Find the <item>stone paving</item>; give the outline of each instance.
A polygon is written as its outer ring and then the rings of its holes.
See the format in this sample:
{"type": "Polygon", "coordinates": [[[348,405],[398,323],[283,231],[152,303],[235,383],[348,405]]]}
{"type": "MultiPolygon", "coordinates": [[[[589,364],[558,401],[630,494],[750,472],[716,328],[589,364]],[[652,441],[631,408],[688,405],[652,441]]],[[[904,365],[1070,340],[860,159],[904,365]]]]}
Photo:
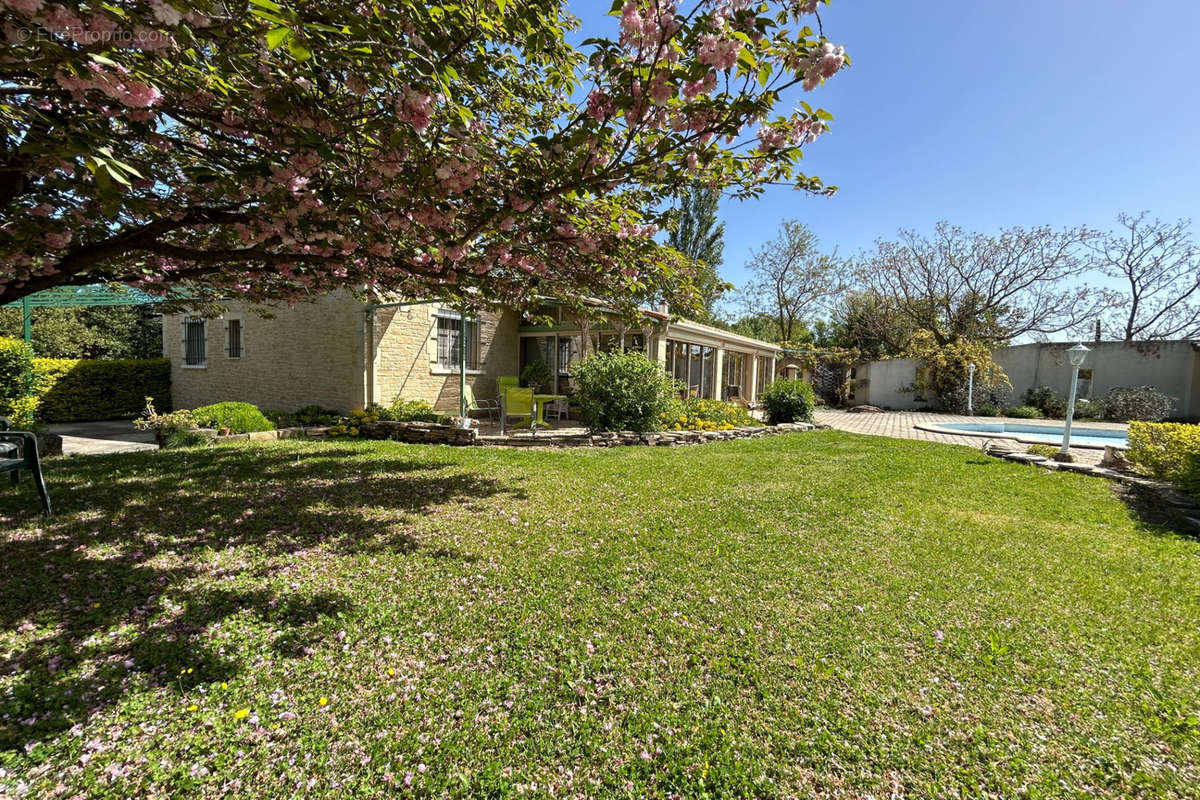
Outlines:
{"type": "MultiPolygon", "coordinates": [[[[1017,419],[1000,417],[992,418],[972,417],[940,413],[899,411],[855,413],[839,410],[819,408],[814,413],[814,420],[835,429],[854,433],[962,445],[978,450],[988,441],[987,437],[947,434],[918,429],[916,425],[935,425],[960,422],[985,422],[1027,424],[1038,424],[1038,420],[1017,419]]],[[[1099,462],[1103,455],[1103,449],[1071,447],[1071,452],[1081,463],[1094,464],[1099,462]]],[[[1075,424],[1115,430],[1126,430],[1127,426],[1114,423],[1103,423],[1089,420],[1075,424]]],[[[1051,427],[1061,425],[1061,421],[1048,420],[1044,423],[1051,427]]],[[[1019,447],[1024,443],[1013,442],[1019,447]]]]}

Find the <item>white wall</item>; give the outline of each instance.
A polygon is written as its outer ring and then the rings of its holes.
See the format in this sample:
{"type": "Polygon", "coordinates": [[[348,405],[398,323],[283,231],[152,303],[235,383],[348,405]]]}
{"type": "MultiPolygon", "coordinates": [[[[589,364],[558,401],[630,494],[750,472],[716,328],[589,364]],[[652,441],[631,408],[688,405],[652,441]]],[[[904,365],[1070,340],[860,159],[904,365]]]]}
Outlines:
{"type": "MultiPolygon", "coordinates": [[[[1093,370],[1089,398],[1098,398],[1114,387],[1153,386],[1177,400],[1172,416],[1189,417],[1200,416],[1200,349],[1190,341],[1166,341],[1162,342],[1103,342],[1086,344],[1091,350],[1082,368],[1093,370]]],[[[1065,351],[1075,343],[1036,343],[997,349],[992,356],[1006,371],[1013,386],[1013,403],[1018,402],[1025,391],[1033,386],[1048,385],[1064,399],[1069,391],[1071,368],[1065,351]]]]}
{"type": "Polygon", "coordinates": [[[912,387],[921,364],[920,360],[908,358],[899,358],[866,363],[857,367],[855,398],[856,404],[867,404],[889,409],[902,410],[911,410],[931,405],[912,391],[904,392],[900,389],[912,387]]]}

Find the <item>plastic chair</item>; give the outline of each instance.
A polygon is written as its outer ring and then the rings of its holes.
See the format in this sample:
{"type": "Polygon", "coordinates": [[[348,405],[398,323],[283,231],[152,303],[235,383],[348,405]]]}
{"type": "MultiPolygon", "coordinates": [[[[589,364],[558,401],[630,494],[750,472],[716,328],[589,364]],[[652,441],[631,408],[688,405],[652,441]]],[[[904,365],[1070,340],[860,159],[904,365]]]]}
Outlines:
{"type": "Polygon", "coordinates": [[[528,418],[535,434],[537,429],[534,423],[534,390],[530,388],[509,388],[501,396],[500,422],[502,435],[506,434],[508,417],[516,417],[522,419],[528,418]]]}
{"type": "Polygon", "coordinates": [[[9,472],[13,486],[19,485],[20,470],[26,469],[31,472],[41,503],[44,514],[48,516],[52,513],[50,498],[42,474],[36,436],[33,432],[9,431],[9,419],[0,417],[0,473],[9,472]]]}
{"type": "Polygon", "coordinates": [[[498,395],[501,401],[506,391],[511,388],[519,388],[519,378],[510,376],[497,377],[498,395]]]}

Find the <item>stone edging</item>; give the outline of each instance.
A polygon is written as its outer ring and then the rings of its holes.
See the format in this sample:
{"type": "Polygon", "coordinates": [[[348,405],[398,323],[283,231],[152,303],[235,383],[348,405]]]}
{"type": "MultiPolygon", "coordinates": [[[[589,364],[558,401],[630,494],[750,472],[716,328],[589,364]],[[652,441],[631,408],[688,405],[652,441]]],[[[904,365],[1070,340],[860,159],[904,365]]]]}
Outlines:
{"type": "Polygon", "coordinates": [[[1148,492],[1161,502],[1163,508],[1176,513],[1192,531],[1200,533],[1200,503],[1180,491],[1169,483],[1097,465],[1060,462],[1041,456],[1028,453],[1018,452],[988,446],[992,442],[986,442],[982,448],[984,453],[991,456],[1051,471],[1070,472],[1104,478],[1137,489],[1148,492]]]}
{"type": "MultiPolygon", "coordinates": [[[[417,444],[441,444],[453,446],[527,447],[557,447],[676,446],[701,444],[713,441],[745,439],[811,430],[821,426],[808,423],[786,423],[777,425],[749,426],[720,431],[670,431],[642,433],[628,431],[563,435],[548,431],[543,435],[519,438],[495,436],[481,436],[477,430],[425,422],[365,421],[359,425],[359,439],[386,440],[417,444]]],[[[287,428],[258,432],[220,436],[212,429],[196,429],[192,431],[205,436],[211,441],[264,441],[302,437],[317,438],[329,437],[330,427],[322,426],[287,428]]]]}
{"type": "Polygon", "coordinates": [[[379,421],[359,424],[360,438],[375,439],[387,439],[410,443],[430,443],[457,446],[530,447],[579,447],[648,446],[676,446],[700,444],[713,441],[757,438],[763,436],[810,430],[817,426],[807,423],[792,423],[773,426],[750,426],[721,431],[671,431],[640,433],[627,431],[619,432],[568,434],[556,434],[552,430],[541,436],[521,437],[480,436],[475,429],[465,429],[428,423],[379,421]]]}

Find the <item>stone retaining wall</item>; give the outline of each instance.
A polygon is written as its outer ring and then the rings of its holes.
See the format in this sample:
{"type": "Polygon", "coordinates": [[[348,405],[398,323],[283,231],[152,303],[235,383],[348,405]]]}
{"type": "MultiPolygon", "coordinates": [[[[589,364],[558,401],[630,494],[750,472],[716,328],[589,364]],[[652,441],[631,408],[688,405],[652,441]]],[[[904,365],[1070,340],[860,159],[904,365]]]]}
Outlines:
{"type": "Polygon", "coordinates": [[[812,429],[812,424],[796,423],[773,426],[751,426],[722,431],[674,431],[649,433],[621,432],[570,434],[557,434],[551,431],[544,435],[524,437],[480,436],[475,429],[466,430],[431,423],[379,421],[363,423],[359,426],[360,438],[393,440],[410,443],[429,443],[462,446],[541,447],[603,447],[640,445],[653,446],[674,446],[698,444],[713,441],[754,438],[812,429]]]}

